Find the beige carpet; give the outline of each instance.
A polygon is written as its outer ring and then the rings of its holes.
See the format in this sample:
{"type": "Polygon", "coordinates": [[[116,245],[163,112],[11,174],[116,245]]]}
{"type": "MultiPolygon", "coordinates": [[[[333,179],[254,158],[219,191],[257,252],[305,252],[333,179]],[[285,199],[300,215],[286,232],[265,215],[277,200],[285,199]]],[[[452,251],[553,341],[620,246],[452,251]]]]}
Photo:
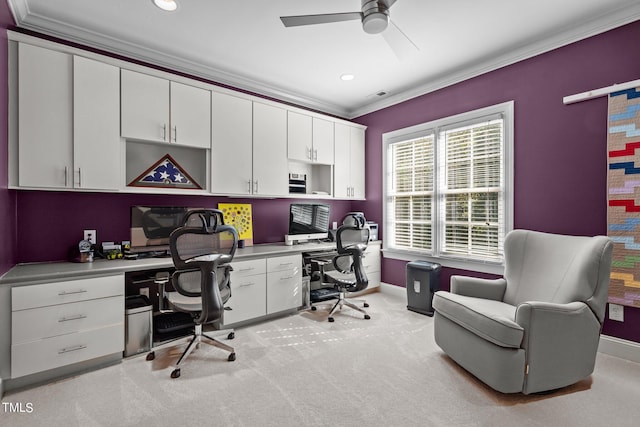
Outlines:
{"type": "Polygon", "coordinates": [[[434,343],[432,318],[408,311],[401,296],[378,293],[369,296],[371,321],[344,313],[336,316],[336,323],[327,323],[322,314],[306,312],[239,329],[233,342],[238,356],[236,362],[227,362],[225,353],[206,344],[192,354],[179,379],[169,379],[171,358],[179,353],[179,349],[162,351],[154,362],[146,362],[144,356],[127,359],[120,364],[43,386],[7,394],[2,402],[31,404],[32,413],[9,414],[0,407],[0,425],[7,426],[330,426],[637,426],[640,419],[640,365],[600,353],[595,372],[590,378],[566,389],[543,395],[504,395],[487,388],[448,359],[434,343]]]}

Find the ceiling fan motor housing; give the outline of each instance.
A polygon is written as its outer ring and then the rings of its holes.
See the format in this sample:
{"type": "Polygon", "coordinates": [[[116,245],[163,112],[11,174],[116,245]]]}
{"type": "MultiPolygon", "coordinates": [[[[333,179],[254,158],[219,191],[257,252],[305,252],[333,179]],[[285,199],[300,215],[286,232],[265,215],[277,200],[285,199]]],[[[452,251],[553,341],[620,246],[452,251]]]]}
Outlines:
{"type": "Polygon", "coordinates": [[[389,8],[386,1],[372,0],[361,0],[362,6],[362,23],[364,31],[369,34],[379,34],[387,28],[389,16],[389,8]]]}

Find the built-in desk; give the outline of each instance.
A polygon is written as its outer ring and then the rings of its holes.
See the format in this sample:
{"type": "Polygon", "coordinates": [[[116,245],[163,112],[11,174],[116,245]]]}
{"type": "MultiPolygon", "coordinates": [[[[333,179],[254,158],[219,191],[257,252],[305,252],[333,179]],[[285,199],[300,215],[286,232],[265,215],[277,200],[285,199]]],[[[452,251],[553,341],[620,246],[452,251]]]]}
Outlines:
{"type": "MultiPolygon", "coordinates": [[[[170,257],[133,260],[97,260],[91,263],[61,262],[18,264],[0,278],[0,396],[3,391],[50,380],[54,378],[79,372],[121,360],[124,347],[124,318],[125,274],[174,267],[170,257]]],[[[234,257],[232,278],[233,294],[229,302],[234,308],[234,314],[226,321],[226,325],[298,309],[302,304],[302,252],[329,250],[335,247],[335,242],[301,244],[287,246],[283,243],[259,245],[238,249],[234,257]]]]}

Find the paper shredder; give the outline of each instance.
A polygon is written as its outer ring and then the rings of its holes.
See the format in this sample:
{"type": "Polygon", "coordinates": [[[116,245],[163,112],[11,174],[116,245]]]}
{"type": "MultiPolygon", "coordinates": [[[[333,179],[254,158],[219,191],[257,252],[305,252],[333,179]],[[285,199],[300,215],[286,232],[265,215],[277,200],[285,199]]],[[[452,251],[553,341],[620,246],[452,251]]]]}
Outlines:
{"type": "Polygon", "coordinates": [[[432,306],[433,294],[439,289],[441,266],[440,264],[419,260],[407,263],[406,268],[406,284],[408,305],[406,306],[409,310],[430,316],[434,314],[432,306]]]}
{"type": "Polygon", "coordinates": [[[147,296],[141,295],[135,295],[131,296],[127,296],[125,300],[125,347],[124,356],[126,357],[150,351],[153,339],[152,334],[152,305],[147,296]]]}

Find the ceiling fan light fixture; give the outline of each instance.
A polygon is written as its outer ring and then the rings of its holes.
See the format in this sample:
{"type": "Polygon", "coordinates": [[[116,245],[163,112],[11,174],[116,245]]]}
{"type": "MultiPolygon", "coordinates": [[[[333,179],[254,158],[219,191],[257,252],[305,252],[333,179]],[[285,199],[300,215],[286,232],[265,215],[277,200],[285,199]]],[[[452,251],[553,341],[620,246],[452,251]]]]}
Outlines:
{"type": "Polygon", "coordinates": [[[374,12],[363,17],[362,22],[363,28],[366,33],[371,34],[378,34],[382,32],[387,28],[388,24],[388,14],[383,12],[374,12]]]}
{"type": "Polygon", "coordinates": [[[153,4],[159,8],[166,11],[173,11],[177,10],[178,7],[178,3],[174,0],[152,0],[153,4]]]}

